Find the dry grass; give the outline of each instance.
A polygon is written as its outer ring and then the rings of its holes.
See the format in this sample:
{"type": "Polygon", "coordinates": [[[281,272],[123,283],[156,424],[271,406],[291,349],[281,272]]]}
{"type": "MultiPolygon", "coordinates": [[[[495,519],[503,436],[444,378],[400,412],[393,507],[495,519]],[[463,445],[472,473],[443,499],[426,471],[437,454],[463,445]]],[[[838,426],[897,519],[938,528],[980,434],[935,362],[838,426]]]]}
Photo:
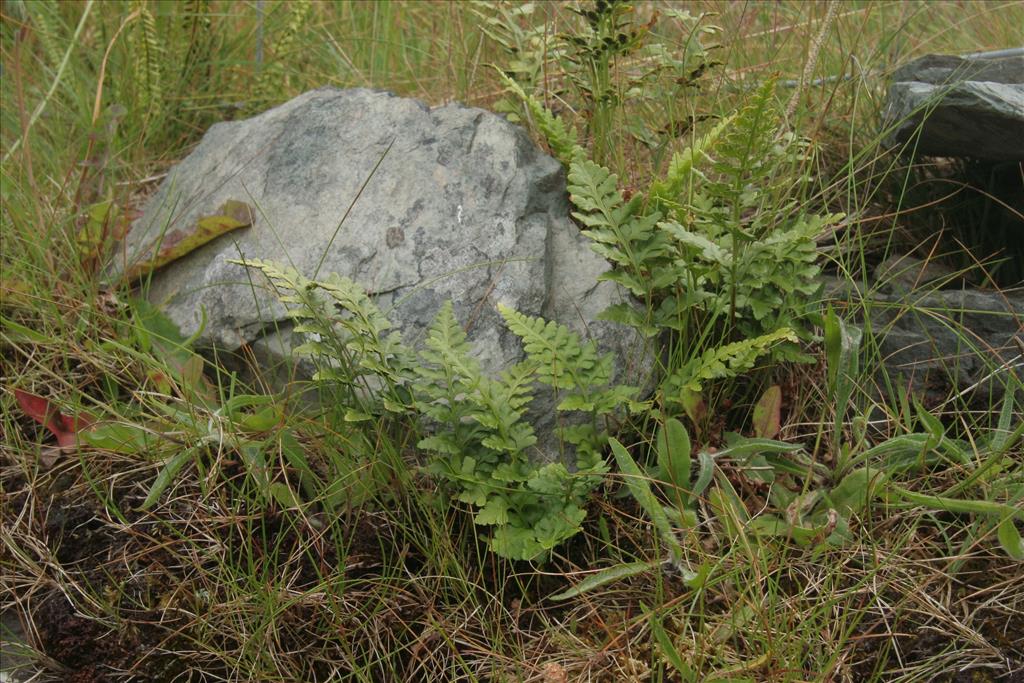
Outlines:
{"type": "MultiPolygon", "coordinates": [[[[210,123],[274,104],[256,99],[258,20],[250,5],[215,2],[206,60],[181,76],[167,74],[165,106],[139,111],[140,94],[129,87],[135,54],[113,33],[135,4],[98,5],[76,41],[71,38],[85,5],[3,4],[3,176],[0,366],[0,610],[21,624],[30,649],[17,674],[34,681],[524,681],[681,681],[655,632],[660,622],[671,647],[707,681],[1018,681],[1024,674],[1024,576],[980,518],[879,499],[853,526],[853,541],[839,548],[808,548],[746,534],[731,538],[711,522],[688,534],[684,545],[694,566],[706,562],[713,570],[705,587],[692,591],[670,571],[643,574],[561,603],[549,598],[600,568],[661,556],[655,532],[613,480],[593,499],[584,531],[542,566],[506,562],[488,553],[467,515],[413,470],[417,455],[395,438],[385,480],[369,503],[331,517],[316,509],[283,511],[258,501],[231,448],[213,444],[184,469],[154,508],[140,509],[173,439],[153,451],[125,454],[89,447],[62,454],[52,468],[40,465],[48,434],[16,409],[14,388],[45,394],[70,411],[83,407],[127,423],[150,424],[163,397],[153,383],[154,358],[117,347],[134,323],[116,296],[100,287],[97,258],[84,258],[76,239],[85,209],[108,197],[127,217],[152,187],[152,177],[183,156],[210,123]],[[97,93],[105,104],[127,107],[118,122],[92,113],[97,93]],[[53,83],[55,92],[30,131],[27,123],[53,83]],[[109,46],[108,79],[100,82],[97,71],[109,46]],[[70,48],[71,60],[58,80],[59,57],[70,48]]],[[[822,144],[819,200],[855,216],[825,253],[853,283],[902,234],[914,241],[914,209],[895,210],[902,182],[878,147],[877,113],[888,69],[923,52],[963,53],[1004,47],[1024,21],[1024,3],[881,2],[840,5],[814,68],[804,74],[808,48],[826,16],[824,4],[700,2],[689,10],[714,12],[722,31],[721,61],[698,105],[707,111],[726,112],[769,72],[804,80],[847,74],[852,78],[794,88],[793,126],[822,144]]],[[[321,85],[384,87],[434,104],[454,100],[488,106],[502,94],[487,64],[504,59],[464,3],[317,3],[289,54],[274,54],[274,37],[287,24],[287,3],[267,3],[263,50],[285,70],[275,101],[321,85]]],[[[787,390],[786,440],[813,444],[823,462],[835,456],[817,434],[832,412],[822,366],[803,366],[773,375],[787,390]]],[[[950,430],[980,443],[999,408],[952,402],[943,409],[950,430]]],[[[875,439],[908,431],[915,420],[905,405],[882,401],[866,379],[859,395],[877,401],[875,439]]],[[[331,422],[289,417],[312,461],[325,461],[337,435],[331,422]]],[[[966,474],[956,469],[905,484],[925,493],[942,493],[966,474]]],[[[1019,478],[1024,459],[1019,442],[1006,450],[1002,476],[1019,478]]],[[[566,30],[569,14],[556,6],[545,8],[551,32],[566,30]]],[[[748,484],[743,497],[752,513],[765,503],[764,492],[748,484]]],[[[730,418],[744,414],[754,399],[737,397],[730,418]]],[[[171,50],[190,44],[179,36],[166,39],[171,50]]],[[[662,3],[638,3],[638,12],[654,12],[662,3]]],[[[13,650],[5,630],[4,665],[13,650]]],[[[639,176],[646,162],[628,159],[639,176]]],[[[193,439],[185,425],[173,438],[193,439]]]]}

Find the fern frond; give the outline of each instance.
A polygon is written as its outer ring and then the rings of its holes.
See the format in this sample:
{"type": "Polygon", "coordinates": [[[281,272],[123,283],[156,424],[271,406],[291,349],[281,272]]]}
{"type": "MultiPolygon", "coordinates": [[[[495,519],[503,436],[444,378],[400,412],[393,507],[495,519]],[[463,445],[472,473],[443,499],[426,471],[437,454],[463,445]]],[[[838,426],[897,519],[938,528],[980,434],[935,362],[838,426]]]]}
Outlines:
{"type": "Polygon", "coordinates": [[[25,3],[24,7],[32,23],[36,28],[36,33],[43,47],[46,63],[55,68],[60,64],[66,48],[62,48],[61,41],[65,31],[60,15],[60,8],[56,0],[36,0],[38,1],[25,3]]]}
{"type": "Polygon", "coordinates": [[[309,291],[316,287],[316,283],[304,277],[293,268],[279,265],[274,262],[260,259],[251,258],[247,259],[228,259],[228,263],[242,266],[248,268],[254,268],[260,270],[271,282],[277,288],[297,293],[309,291]]]}
{"type": "Polygon", "coordinates": [[[774,100],[777,77],[770,77],[764,82],[738,112],[731,117],[730,125],[724,129],[713,148],[713,157],[717,165],[728,164],[733,171],[740,171],[753,167],[758,161],[762,161],[760,154],[776,135],[781,118],[774,100]]]}
{"type": "Polygon", "coordinates": [[[480,377],[479,363],[470,357],[471,347],[467,341],[465,332],[455,316],[451,301],[446,301],[439,311],[429,329],[425,344],[426,348],[420,351],[420,356],[428,365],[424,366],[429,373],[429,363],[445,369],[444,375],[451,381],[457,378],[471,386],[475,386],[480,377]]]}
{"type": "Polygon", "coordinates": [[[536,364],[537,379],[557,389],[569,389],[597,384],[606,384],[609,380],[609,364],[600,362],[595,342],[581,343],[580,337],[565,326],[552,321],[545,322],[543,318],[528,316],[499,303],[498,309],[510,330],[522,339],[527,356],[536,364]]]}
{"type": "Polygon", "coordinates": [[[591,248],[617,268],[601,277],[618,282],[638,296],[647,296],[652,290],[652,276],[660,277],[660,273],[656,275],[662,260],[668,253],[666,239],[655,228],[661,217],[658,212],[641,216],[642,200],[638,195],[627,203],[617,188],[618,178],[607,169],[589,160],[581,159],[571,163],[568,179],[568,187],[572,201],[578,210],[572,215],[587,228],[581,232],[593,241],[591,248]]]}
{"type": "Polygon", "coordinates": [[[258,106],[269,100],[278,100],[287,88],[287,75],[283,67],[287,55],[291,51],[299,33],[303,28],[314,8],[312,0],[292,0],[288,5],[288,16],[287,23],[274,37],[271,47],[272,59],[266,62],[256,78],[253,106],[258,106]]]}
{"type": "Polygon", "coordinates": [[[733,376],[753,368],[757,360],[771,351],[772,347],[783,341],[795,342],[799,340],[794,332],[787,327],[757,337],[736,342],[708,350],[698,357],[691,360],[678,369],[666,380],[665,387],[666,400],[677,400],[679,395],[684,391],[700,393],[705,382],[716,379],[733,376]]]}
{"type": "Polygon", "coordinates": [[[575,127],[567,126],[564,120],[551,112],[534,96],[525,92],[520,84],[499,70],[499,75],[508,90],[512,92],[523,101],[537,128],[542,134],[557,159],[567,166],[576,160],[584,158],[584,151],[578,141],[578,134],[575,127]]]}
{"type": "Polygon", "coordinates": [[[189,83],[193,78],[193,72],[199,67],[205,67],[207,74],[211,66],[209,57],[212,51],[212,12],[210,0],[185,0],[181,9],[181,38],[178,42],[178,53],[175,61],[182,83],[189,83]]]}
{"type": "Polygon", "coordinates": [[[693,142],[684,150],[673,155],[664,179],[657,180],[652,184],[648,193],[648,210],[668,215],[670,208],[678,205],[680,196],[692,183],[697,172],[695,167],[702,163],[706,155],[710,154],[718,140],[732,125],[737,115],[733,114],[723,119],[703,136],[693,142]]]}

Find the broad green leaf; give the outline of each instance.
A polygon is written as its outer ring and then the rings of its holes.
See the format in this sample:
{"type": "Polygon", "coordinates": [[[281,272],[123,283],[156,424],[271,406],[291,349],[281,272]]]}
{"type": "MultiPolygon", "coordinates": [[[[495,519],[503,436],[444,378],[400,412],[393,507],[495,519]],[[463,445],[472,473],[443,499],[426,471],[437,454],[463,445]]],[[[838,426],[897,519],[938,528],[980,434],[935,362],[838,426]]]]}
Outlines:
{"type": "Polygon", "coordinates": [[[248,474],[256,485],[259,492],[265,499],[270,497],[270,484],[266,461],[263,452],[263,444],[251,441],[245,441],[239,444],[238,452],[248,474]]]}
{"type": "Polygon", "coordinates": [[[111,422],[98,425],[80,433],[81,440],[94,447],[125,454],[144,454],[151,450],[158,439],[152,432],[142,427],[129,423],[111,422]]]}
{"type": "Polygon", "coordinates": [[[660,617],[653,610],[649,615],[649,625],[661,652],[663,658],[671,664],[680,674],[684,683],[691,683],[697,680],[696,674],[691,666],[684,660],[664,628],[660,617]]]}
{"type": "MultiPolygon", "coordinates": [[[[989,447],[991,451],[1000,452],[1007,445],[1011,432],[1011,426],[1014,415],[1019,408],[1015,399],[1016,397],[1017,385],[1013,383],[1005,392],[1003,399],[1003,403],[998,424],[991,437],[989,447]]],[[[1018,425],[1018,430],[1021,426],[1022,425],[1018,425]]]]}
{"type": "Polygon", "coordinates": [[[298,440],[290,430],[282,430],[278,436],[280,450],[288,464],[292,468],[298,473],[300,485],[306,496],[311,499],[317,495],[321,482],[310,466],[305,456],[304,449],[298,440]]]}
{"type": "Polygon", "coordinates": [[[268,491],[270,497],[284,509],[292,509],[301,507],[301,501],[286,483],[280,481],[276,481],[270,484],[268,491]]]}
{"type": "Polygon", "coordinates": [[[551,596],[550,600],[561,601],[589,592],[606,584],[647,572],[656,568],[660,565],[660,561],[653,561],[626,563],[607,568],[590,575],[572,588],[561,593],[551,596]]]}
{"type": "Polygon", "coordinates": [[[731,539],[740,535],[749,519],[749,514],[729,480],[723,473],[718,472],[716,478],[716,485],[708,494],[709,503],[720,519],[727,534],[731,539]]]}
{"type": "Polygon", "coordinates": [[[719,451],[715,456],[720,458],[727,457],[738,460],[742,460],[757,455],[765,455],[789,453],[802,449],[800,445],[770,439],[743,437],[729,432],[726,436],[727,446],[719,451]]]}
{"type": "Polygon", "coordinates": [[[1024,561],[1024,543],[1013,519],[1008,517],[1001,522],[997,529],[997,536],[1001,546],[1012,559],[1020,561],[1024,561]]]}
{"type": "MultiPolygon", "coordinates": [[[[49,337],[1,315],[0,316],[0,325],[5,335],[15,334],[10,338],[16,343],[23,340],[27,342],[42,345],[57,343],[59,340],[49,337]]],[[[11,285],[6,279],[0,282],[0,299],[2,299],[5,305],[10,305],[12,297],[10,296],[7,288],[11,285]]]]}
{"type": "Polygon", "coordinates": [[[865,467],[853,471],[846,475],[838,485],[829,492],[828,497],[833,507],[843,516],[860,515],[868,503],[874,496],[875,487],[885,481],[885,474],[877,469],[865,467]]]}
{"type": "Polygon", "coordinates": [[[774,467],[768,461],[764,455],[756,454],[746,459],[741,468],[745,475],[752,480],[767,484],[773,483],[775,479],[775,474],[774,467]]]}
{"type": "Polygon", "coordinates": [[[277,405],[269,405],[260,410],[250,414],[244,414],[236,421],[240,426],[249,431],[256,432],[264,432],[272,430],[281,423],[283,419],[283,415],[280,409],[277,405]]]}
{"type": "Polygon", "coordinates": [[[677,419],[669,418],[659,430],[656,440],[656,455],[660,477],[678,489],[688,490],[690,483],[691,455],[691,446],[688,434],[682,423],[677,419]]]}
{"type": "Polygon", "coordinates": [[[700,497],[711,482],[713,477],[715,463],[712,455],[706,451],[701,451],[698,456],[699,463],[698,476],[692,491],[692,500],[700,497]]]}
{"type": "Polygon", "coordinates": [[[913,402],[917,416],[924,429],[934,440],[936,444],[942,441],[945,435],[945,429],[939,419],[933,415],[915,398],[913,402]]]}
{"type": "Polygon", "coordinates": [[[921,494],[907,490],[890,483],[888,489],[913,504],[937,510],[960,513],[975,514],[1013,518],[1024,520],[1024,509],[1005,504],[983,500],[966,500],[921,494]]]}
{"type": "Polygon", "coordinates": [[[614,456],[625,481],[627,488],[641,507],[651,519],[660,536],[669,547],[672,558],[678,560],[682,555],[682,549],[662,506],[652,492],[649,481],[625,448],[615,438],[609,440],[614,456]]]}
{"type": "Polygon", "coordinates": [[[275,400],[273,396],[262,394],[236,394],[223,403],[221,410],[224,414],[234,418],[236,414],[245,409],[272,404],[275,400]]]}

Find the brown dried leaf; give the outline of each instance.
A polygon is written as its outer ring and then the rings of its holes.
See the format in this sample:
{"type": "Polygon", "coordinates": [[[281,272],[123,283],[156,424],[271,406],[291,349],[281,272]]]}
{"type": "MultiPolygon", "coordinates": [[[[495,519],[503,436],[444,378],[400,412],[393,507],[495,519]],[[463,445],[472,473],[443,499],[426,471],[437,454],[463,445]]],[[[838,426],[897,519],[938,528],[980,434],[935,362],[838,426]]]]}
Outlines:
{"type": "Polygon", "coordinates": [[[753,416],[753,423],[755,436],[767,439],[774,439],[778,434],[780,430],[782,395],[781,388],[777,385],[772,385],[764,393],[754,407],[753,416]]]}

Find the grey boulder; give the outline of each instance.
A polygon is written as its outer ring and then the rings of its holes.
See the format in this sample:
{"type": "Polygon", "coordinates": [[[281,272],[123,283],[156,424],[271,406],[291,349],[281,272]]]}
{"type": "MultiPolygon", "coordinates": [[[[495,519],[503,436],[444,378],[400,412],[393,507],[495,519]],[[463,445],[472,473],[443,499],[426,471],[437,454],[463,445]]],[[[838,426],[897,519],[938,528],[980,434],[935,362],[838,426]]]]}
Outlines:
{"type": "MultiPolygon", "coordinates": [[[[232,352],[244,345],[285,356],[292,343],[282,305],[270,293],[261,275],[228,262],[241,257],[277,261],[313,278],[334,272],[353,279],[367,290],[411,346],[421,339],[444,301],[451,300],[484,369],[494,374],[523,358],[520,340],[508,331],[496,309],[497,303],[566,324],[616,357],[618,382],[639,384],[650,365],[643,341],[627,328],[595,319],[607,306],[627,300],[623,290],[611,282],[597,282],[610,265],[593,252],[570,219],[562,166],[535,146],[522,129],[489,112],[454,104],[431,109],[419,102],[372,90],[322,88],[305,94],[249,120],[214,124],[194,151],[171,172],[126,236],[120,268],[144,257],[155,239],[174,230],[186,230],[229,200],[243,201],[254,209],[253,226],[226,234],[155,273],[147,297],[160,305],[186,336],[201,330],[198,344],[232,352]]],[[[537,394],[533,412],[552,422],[555,398],[537,394]]]]}
{"type": "Polygon", "coordinates": [[[933,156],[960,156],[993,161],[1024,161],[1024,54],[994,58],[979,58],[938,55],[928,55],[899,68],[893,76],[884,117],[886,126],[896,126],[887,141],[890,146],[905,145],[921,130],[915,145],[916,153],[933,156]]]}

